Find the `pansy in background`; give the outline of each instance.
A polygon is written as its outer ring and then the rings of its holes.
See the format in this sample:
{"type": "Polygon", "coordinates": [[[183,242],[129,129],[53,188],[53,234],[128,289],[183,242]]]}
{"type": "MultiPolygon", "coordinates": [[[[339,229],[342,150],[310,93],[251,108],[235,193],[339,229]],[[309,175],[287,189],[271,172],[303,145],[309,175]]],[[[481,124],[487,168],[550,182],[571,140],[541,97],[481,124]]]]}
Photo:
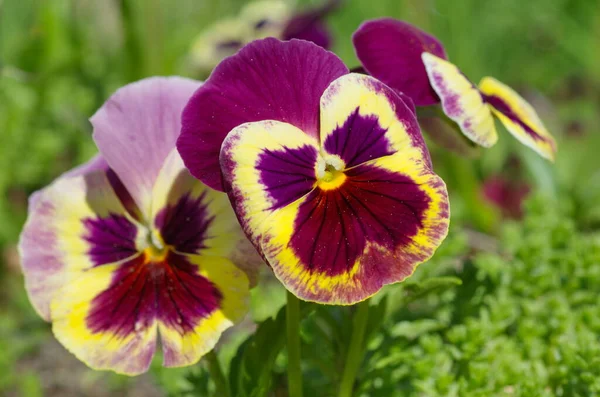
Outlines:
{"type": "Polygon", "coordinates": [[[191,173],[210,186],[227,192],[245,232],[285,287],[302,299],[330,304],[353,304],[375,294],[383,285],[401,281],[411,275],[418,264],[430,258],[448,233],[449,207],[445,184],[434,172],[414,114],[394,91],[373,77],[351,73],[337,56],[307,41],[295,40],[284,42],[270,38],[253,42],[219,64],[208,80],[191,98],[182,115],[182,132],[177,143],[178,150],[191,173]]]}
{"type": "Polygon", "coordinates": [[[196,81],[174,78],[152,78],[131,84],[118,90],[91,119],[100,154],[86,164],[64,175],[31,197],[28,219],[21,236],[19,246],[26,286],[32,304],[42,317],[51,322],[55,336],[72,353],[92,368],[108,369],[131,376],[148,370],[160,334],[165,366],[182,366],[195,363],[214,346],[223,331],[242,318],[246,312],[249,284],[247,275],[235,265],[242,265],[240,249],[246,240],[225,194],[210,189],[188,174],[175,148],[175,141],[180,129],[180,114],[186,102],[200,84],[196,81]]]}
{"type": "Polygon", "coordinates": [[[427,106],[441,102],[444,113],[457,124],[464,135],[474,142],[484,147],[491,147],[497,142],[497,135],[493,115],[497,117],[511,134],[545,158],[554,160],[556,152],[556,143],[532,107],[522,97],[509,87],[491,77],[485,77],[477,87],[454,65],[448,61],[444,48],[436,38],[407,23],[389,18],[370,20],[362,24],[352,37],[357,55],[366,71],[391,87],[410,96],[417,106],[427,106]]]}
{"type": "Polygon", "coordinates": [[[521,219],[523,216],[523,203],[532,190],[530,184],[526,182],[523,176],[522,166],[517,157],[511,156],[505,164],[501,173],[487,177],[484,181],[481,189],[484,198],[499,210],[504,218],[521,219]]]}
{"type": "Polygon", "coordinates": [[[273,0],[261,0],[250,3],[244,7],[236,17],[231,17],[218,21],[204,30],[195,40],[192,46],[190,59],[193,68],[202,73],[210,72],[220,61],[226,57],[234,54],[246,44],[254,40],[271,37],[287,40],[295,38],[310,41],[324,48],[328,48],[331,44],[331,36],[322,19],[339,5],[340,0],[325,0],[321,6],[305,10],[295,10],[289,2],[273,0]]]}
{"type": "Polygon", "coordinates": [[[506,176],[500,175],[487,178],[484,182],[482,188],[484,198],[490,202],[499,209],[504,217],[516,219],[521,219],[523,216],[523,202],[529,194],[531,190],[530,185],[522,181],[516,181],[506,176]]]}

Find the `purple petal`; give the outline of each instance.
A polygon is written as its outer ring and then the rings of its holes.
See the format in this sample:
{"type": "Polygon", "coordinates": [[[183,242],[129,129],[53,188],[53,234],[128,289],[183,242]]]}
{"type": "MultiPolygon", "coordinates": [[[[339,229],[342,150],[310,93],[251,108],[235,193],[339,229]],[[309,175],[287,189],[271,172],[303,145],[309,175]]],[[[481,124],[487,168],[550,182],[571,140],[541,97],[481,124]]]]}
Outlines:
{"type": "Polygon", "coordinates": [[[502,213],[504,217],[515,219],[521,219],[523,216],[523,202],[530,192],[532,188],[528,184],[522,181],[512,180],[502,176],[494,176],[485,180],[482,188],[482,192],[486,200],[494,204],[502,213]]]}
{"type": "Polygon", "coordinates": [[[102,155],[126,187],[144,215],[149,214],[151,190],[165,159],[175,144],[180,128],[180,117],[183,107],[194,91],[199,86],[199,82],[176,77],[169,78],[151,78],[130,84],[118,90],[91,119],[94,129],[94,139],[102,155]]]}
{"type": "Polygon", "coordinates": [[[441,58],[446,58],[446,53],[441,43],[433,36],[408,23],[390,18],[382,18],[364,22],[353,35],[353,41],[356,53],[364,68],[374,77],[380,80],[394,89],[402,92],[409,96],[417,106],[425,106],[439,103],[439,99],[430,85],[421,57],[422,52],[430,52],[441,58]]]}
{"type": "Polygon", "coordinates": [[[283,39],[285,40],[298,39],[312,42],[321,47],[327,49],[331,47],[332,41],[331,34],[324,23],[314,17],[310,14],[301,14],[291,19],[283,33],[283,39]]]}
{"type": "Polygon", "coordinates": [[[182,115],[182,128],[177,147],[186,166],[194,176],[212,188],[223,190],[219,162],[219,155],[222,142],[230,131],[243,123],[266,120],[282,121],[294,125],[306,133],[318,139],[319,131],[319,98],[332,81],[349,72],[342,61],[332,53],[306,41],[294,40],[284,42],[271,38],[251,42],[237,54],[224,60],[213,72],[208,80],[191,98],[182,115]]]}
{"type": "Polygon", "coordinates": [[[339,0],[328,0],[322,5],[297,14],[288,22],[282,35],[284,40],[299,39],[313,42],[317,45],[326,49],[330,48],[332,40],[331,34],[323,21],[324,17],[338,7],[340,2],[339,0]]]}

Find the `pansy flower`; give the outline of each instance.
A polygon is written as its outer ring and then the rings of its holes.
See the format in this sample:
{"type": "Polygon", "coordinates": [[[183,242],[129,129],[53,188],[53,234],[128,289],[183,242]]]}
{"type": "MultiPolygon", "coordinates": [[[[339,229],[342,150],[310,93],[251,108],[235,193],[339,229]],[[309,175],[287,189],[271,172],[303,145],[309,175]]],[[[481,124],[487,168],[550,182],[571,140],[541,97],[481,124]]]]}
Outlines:
{"type": "Polygon", "coordinates": [[[31,197],[28,218],[20,239],[19,247],[27,291],[34,308],[46,320],[51,321],[54,334],[67,349],[91,367],[132,375],[147,371],[156,349],[157,339],[160,334],[165,367],[193,364],[214,346],[222,332],[246,314],[249,283],[246,274],[233,263],[242,264],[238,257],[245,238],[225,194],[210,189],[188,174],[175,148],[175,141],[180,129],[180,114],[185,104],[200,83],[182,78],[150,78],[127,86],[117,91],[92,118],[94,137],[100,154],[83,166],[67,173],[31,197]]]}
{"type": "Polygon", "coordinates": [[[250,3],[244,7],[236,17],[229,17],[219,21],[208,27],[196,38],[192,46],[191,55],[191,60],[193,67],[201,71],[210,71],[224,58],[234,54],[246,44],[254,40],[269,37],[276,37],[284,40],[297,39],[311,41],[322,47],[327,48],[331,45],[331,36],[323,21],[325,16],[338,6],[339,0],[326,0],[321,6],[303,10],[295,10],[288,2],[273,0],[258,0],[250,3]]]}
{"type": "Polygon", "coordinates": [[[284,42],[271,38],[253,42],[217,66],[208,80],[191,98],[182,115],[182,131],[176,146],[191,173],[210,186],[227,192],[240,222],[249,238],[287,289],[302,299],[331,304],[351,304],[368,298],[385,285],[400,281],[411,275],[417,265],[430,257],[447,234],[449,210],[445,184],[434,172],[414,114],[392,89],[370,76],[351,73],[337,56],[307,41],[295,40],[284,42]]]}
{"type": "Polygon", "coordinates": [[[497,135],[493,114],[497,117],[511,134],[521,142],[549,160],[554,160],[556,149],[556,143],[530,104],[511,88],[491,77],[484,77],[477,87],[454,65],[448,61],[444,48],[436,38],[407,23],[389,18],[383,18],[369,21],[361,25],[352,37],[357,55],[366,71],[383,82],[411,97],[417,106],[431,105],[441,102],[444,113],[457,124],[464,135],[474,142],[484,147],[491,147],[497,142],[497,135]]]}
{"type": "Polygon", "coordinates": [[[513,180],[508,176],[500,175],[490,177],[485,180],[482,187],[482,191],[484,198],[495,206],[502,214],[504,218],[521,219],[523,216],[523,202],[531,192],[531,188],[529,184],[520,180],[513,180]]]}
{"type": "Polygon", "coordinates": [[[523,216],[523,204],[525,200],[529,195],[532,189],[531,185],[525,180],[521,164],[518,158],[511,156],[503,167],[501,173],[489,176],[484,181],[481,188],[483,197],[495,207],[496,207],[504,218],[521,219],[523,216]]]}

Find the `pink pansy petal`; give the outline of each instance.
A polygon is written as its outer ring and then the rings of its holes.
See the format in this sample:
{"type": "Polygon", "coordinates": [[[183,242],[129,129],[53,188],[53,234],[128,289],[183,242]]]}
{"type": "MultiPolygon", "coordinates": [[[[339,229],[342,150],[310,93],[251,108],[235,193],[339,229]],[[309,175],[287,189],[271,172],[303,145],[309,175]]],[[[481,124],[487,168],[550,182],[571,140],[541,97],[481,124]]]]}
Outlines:
{"type": "MultiPolygon", "coordinates": [[[[87,174],[99,170],[104,171],[108,171],[109,168],[108,165],[101,155],[97,154],[85,163],[78,166],[64,173],[54,180],[56,181],[62,178],[69,177],[73,177],[87,174]]],[[[43,189],[32,193],[29,198],[28,209],[34,208],[41,193],[42,193],[43,189]]]]}
{"type": "Polygon", "coordinates": [[[382,18],[364,22],[354,34],[352,38],[356,53],[364,68],[373,76],[394,89],[402,92],[410,97],[417,106],[425,106],[439,103],[439,99],[429,83],[425,69],[421,60],[421,54],[425,51],[446,59],[446,54],[442,45],[436,38],[408,23],[390,18],[382,18]]]}
{"type": "Polygon", "coordinates": [[[155,77],[132,83],[118,90],[96,113],[91,119],[94,129],[94,139],[103,157],[125,185],[145,217],[150,213],[151,193],[154,182],[169,152],[173,148],[181,127],[181,111],[193,93],[199,86],[200,82],[177,77],[155,77]]]}
{"type": "Polygon", "coordinates": [[[309,42],[298,40],[283,42],[273,38],[251,42],[235,55],[226,59],[217,66],[207,81],[191,98],[182,115],[182,128],[177,147],[186,166],[194,176],[212,188],[223,190],[219,165],[219,155],[222,142],[230,131],[243,123],[264,120],[282,121],[298,127],[308,135],[318,138],[319,98],[328,85],[339,76],[346,74],[348,70],[337,56],[309,42]]]}
{"type": "Polygon", "coordinates": [[[138,224],[127,212],[113,190],[105,173],[100,170],[88,174],[69,177],[62,177],[46,188],[36,193],[30,202],[29,215],[20,238],[19,247],[26,287],[33,305],[43,318],[50,320],[49,303],[58,290],[78,276],[81,271],[100,265],[125,259],[136,254],[136,241],[142,234],[138,224]]]}

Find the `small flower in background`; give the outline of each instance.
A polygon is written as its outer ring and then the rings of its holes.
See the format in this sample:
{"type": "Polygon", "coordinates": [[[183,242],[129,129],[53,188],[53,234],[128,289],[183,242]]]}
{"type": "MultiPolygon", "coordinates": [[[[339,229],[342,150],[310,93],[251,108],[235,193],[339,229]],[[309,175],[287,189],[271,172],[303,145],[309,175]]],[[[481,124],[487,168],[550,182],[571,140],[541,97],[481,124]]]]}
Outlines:
{"type": "Polygon", "coordinates": [[[364,68],[368,73],[394,89],[399,90],[411,98],[416,106],[427,106],[439,103],[439,98],[429,83],[428,76],[421,59],[421,53],[428,52],[446,58],[445,50],[441,42],[436,38],[408,23],[390,18],[381,18],[363,23],[353,35],[352,40],[357,56],[364,68]]]}
{"type": "Polygon", "coordinates": [[[283,40],[298,39],[310,41],[324,48],[329,48],[331,44],[331,36],[322,19],[339,5],[339,0],[326,0],[322,6],[301,11],[295,10],[290,3],[282,1],[261,0],[247,4],[240,12],[238,16],[221,20],[208,27],[197,37],[192,46],[191,53],[191,62],[194,69],[204,73],[209,72],[223,59],[234,54],[246,44],[254,40],[270,37],[278,38],[283,40]]]}
{"type": "Polygon", "coordinates": [[[449,208],[445,184],[432,170],[430,159],[413,112],[394,91],[372,77],[351,73],[337,56],[309,42],[298,40],[283,42],[272,38],[253,42],[219,64],[208,80],[191,98],[182,115],[182,131],[176,146],[191,173],[210,186],[227,192],[245,232],[285,287],[302,299],[331,304],[353,304],[375,294],[383,285],[400,281],[411,275],[417,265],[431,257],[446,235],[449,221],[449,208]]]}
{"type": "Polygon", "coordinates": [[[432,36],[407,23],[388,18],[364,22],[353,35],[353,41],[357,55],[366,71],[383,82],[411,97],[417,106],[425,106],[441,102],[444,113],[457,124],[464,135],[474,142],[484,147],[491,147],[497,142],[497,134],[492,114],[496,116],[513,136],[545,158],[554,160],[556,152],[556,144],[531,105],[509,87],[490,77],[485,77],[477,87],[466,78],[455,65],[450,63],[440,42],[432,36]]]}
{"type": "Polygon", "coordinates": [[[505,218],[520,219],[523,217],[523,203],[532,190],[530,184],[526,182],[523,176],[522,166],[518,158],[514,156],[510,156],[503,169],[500,174],[492,175],[485,179],[481,188],[483,197],[497,208],[505,218]]]}
{"type": "Polygon", "coordinates": [[[165,366],[182,366],[195,363],[214,346],[223,331],[242,318],[247,311],[248,277],[233,264],[245,265],[238,257],[245,239],[226,196],[205,186],[190,175],[174,147],[180,127],[180,113],[189,97],[199,86],[198,82],[180,78],[150,78],[124,87],[117,91],[91,119],[100,154],[86,164],[67,173],[31,197],[28,219],[20,238],[19,249],[28,294],[35,309],[44,319],[51,321],[54,334],[67,349],[93,369],[108,369],[131,376],[148,370],[160,334],[165,366]]]}
{"type": "Polygon", "coordinates": [[[501,175],[497,175],[488,178],[484,182],[482,188],[485,199],[495,205],[502,213],[504,217],[515,219],[521,219],[523,215],[522,203],[529,194],[531,190],[530,186],[526,182],[513,180],[501,175]]]}

